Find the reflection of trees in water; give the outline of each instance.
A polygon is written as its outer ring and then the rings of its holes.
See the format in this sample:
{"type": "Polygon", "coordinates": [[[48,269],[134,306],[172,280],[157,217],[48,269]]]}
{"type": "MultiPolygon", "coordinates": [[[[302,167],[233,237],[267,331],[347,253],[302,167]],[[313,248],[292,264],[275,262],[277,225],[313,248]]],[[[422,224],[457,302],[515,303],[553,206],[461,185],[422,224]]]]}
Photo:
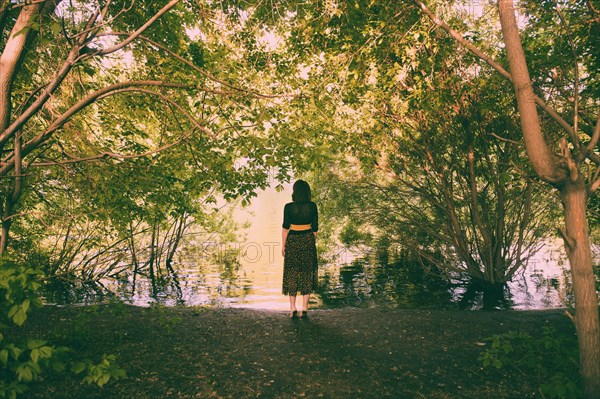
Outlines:
{"type": "MultiPolygon", "coordinates": [[[[419,308],[506,309],[532,301],[540,301],[537,306],[548,307],[556,306],[557,302],[567,304],[572,303],[571,277],[568,270],[564,270],[564,276],[544,277],[541,273],[521,276],[510,285],[514,295],[510,291],[508,286],[492,286],[457,274],[445,275],[434,267],[424,265],[408,256],[378,251],[374,251],[347,264],[330,264],[321,270],[318,292],[323,307],[366,306],[380,305],[419,308]]],[[[245,274],[240,260],[243,255],[238,245],[215,246],[201,257],[198,253],[192,254],[188,262],[178,262],[168,266],[163,263],[161,270],[147,268],[138,271],[137,279],[133,283],[131,274],[123,273],[107,278],[82,282],[75,278],[49,279],[46,284],[47,292],[46,301],[56,303],[93,303],[118,298],[138,303],[155,302],[170,304],[197,303],[218,304],[225,302],[243,300],[253,291],[252,282],[245,274]]]]}
{"type": "Polygon", "coordinates": [[[461,293],[457,298],[460,309],[471,309],[494,310],[510,309],[513,305],[509,288],[507,284],[492,284],[481,280],[471,279],[462,284],[464,288],[461,293]]]}
{"type": "MultiPolygon", "coordinates": [[[[238,248],[230,248],[223,245],[219,251],[213,251],[203,254],[198,261],[191,262],[192,268],[187,268],[182,265],[175,265],[175,267],[169,267],[167,275],[156,276],[152,279],[152,275],[146,276],[147,281],[152,283],[149,291],[150,297],[159,302],[175,299],[177,303],[183,304],[188,300],[194,300],[193,296],[200,297],[207,294],[211,303],[218,303],[220,298],[243,298],[252,290],[245,276],[240,276],[241,265],[239,261],[240,255],[238,248]],[[183,275],[183,279],[180,278],[179,274],[183,275]]],[[[142,286],[138,290],[149,289],[142,286]]]]}
{"type": "Polygon", "coordinates": [[[117,298],[128,301],[139,299],[161,303],[170,302],[183,305],[189,300],[193,301],[202,296],[208,296],[210,303],[218,303],[220,298],[238,298],[242,299],[252,291],[251,282],[241,273],[240,252],[239,248],[227,248],[220,251],[206,254],[193,262],[183,263],[163,264],[159,267],[139,269],[135,272],[118,274],[102,279],[83,281],[79,278],[69,279],[66,275],[61,279],[53,278],[45,284],[45,297],[47,302],[63,304],[74,303],[82,303],[89,304],[117,298]]]}
{"type": "MultiPolygon", "coordinates": [[[[566,306],[574,306],[575,304],[571,271],[567,268],[563,268],[560,277],[546,277],[540,273],[533,274],[532,277],[536,285],[536,289],[545,289],[549,292],[556,292],[559,298],[560,302],[566,306]]],[[[593,269],[595,277],[596,291],[600,291],[600,264],[596,264],[593,269]]]]}
{"type": "Polygon", "coordinates": [[[177,304],[184,304],[185,302],[178,276],[174,269],[169,265],[167,268],[169,275],[160,275],[150,274],[151,290],[149,296],[157,302],[160,302],[165,299],[175,299],[177,304]]]}
{"type": "Polygon", "coordinates": [[[98,281],[71,281],[67,279],[53,279],[45,282],[44,287],[45,294],[44,297],[46,302],[59,304],[78,303],[90,304],[98,302],[108,298],[114,298],[114,294],[108,290],[98,281]]]}
{"type": "Polygon", "coordinates": [[[350,264],[332,267],[326,270],[320,278],[319,291],[323,304],[328,307],[347,306],[359,306],[367,304],[379,304],[406,307],[436,307],[443,306],[452,307],[452,296],[450,292],[451,284],[438,273],[427,271],[416,261],[412,261],[405,259],[386,262],[386,257],[377,256],[357,259],[350,264]]]}
{"type": "MultiPolygon", "coordinates": [[[[414,258],[410,253],[389,251],[380,248],[349,263],[329,263],[329,267],[323,269],[320,278],[318,292],[325,307],[360,306],[377,304],[417,308],[452,308],[482,310],[510,309],[515,307],[534,308],[548,308],[572,304],[573,300],[571,277],[569,269],[559,269],[564,274],[553,277],[545,277],[542,273],[525,276],[525,272],[518,275],[510,283],[500,284],[487,283],[458,272],[449,273],[429,264],[425,264],[414,258]]],[[[597,282],[600,282],[600,268],[596,268],[597,282]]]]}
{"type": "Polygon", "coordinates": [[[170,268],[169,274],[157,274],[153,272],[138,272],[136,280],[130,279],[130,275],[122,274],[102,279],[96,279],[85,281],[78,279],[54,279],[46,283],[44,289],[44,296],[46,301],[52,303],[65,304],[78,303],[89,304],[118,299],[129,301],[137,295],[146,296],[160,303],[166,299],[175,300],[178,305],[184,303],[184,297],[178,275],[174,269],[170,268]]]}
{"type": "Polygon", "coordinates": [[[239,273],[241,268],[240,257],[240,250],[239,249],[228,249],[223,252],[222,256],[219,257],[216,264],[219,275],[219,281],[216,287],[216,294],[219,296],[229,298],[243,298],[251,292],[252,287],[245,277],[241,278],[239,273]]]}
{"type": "MultiPolygon", "coordinates": [[[[459,273],[447,274],[433,266],[423,264],[409,256],[396,257],[389,260],[379,252],[377,254],[359,258],[348,264],[332,265],[322,271],[319,282],[319,294],[324,306],[328,307],[377,305],[388,305],[415,308],[448,308],[492,310],[509,309],[515,307],[515,300],[524,295],[528,297],[518,304],[534,299],[529,287],[519,282],[510,286],[506,284],[491,284],[459,273]],[[512,292],[511,288],[518,291],[518,297],[512,292]]],[[[568,299],[570,283],[569,272],[565,270],[566,276],[562,279],[546,279],[543,283],[547,288],[545,295],[539,291],[534,292],[537,301],[539,296],[548,300],[541,303],[547,307],[556,306],[554,295],[568,299]]]]}

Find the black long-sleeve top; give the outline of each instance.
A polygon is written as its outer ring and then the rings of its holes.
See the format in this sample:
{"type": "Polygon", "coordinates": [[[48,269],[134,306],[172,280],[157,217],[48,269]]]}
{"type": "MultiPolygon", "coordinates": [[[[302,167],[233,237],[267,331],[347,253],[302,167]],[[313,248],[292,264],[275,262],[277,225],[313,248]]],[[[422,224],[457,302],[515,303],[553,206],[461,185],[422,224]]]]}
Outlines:
{"type": "Polygon", "coordinates": [[[287,203],[284,207],[284,218],[282,227],[285,229],[289,229],[291,224],[296,224],[301,225],[310,223],[312,232],[318,232],[318,212],[316,204],[311,201],[308,202],[293,202],[287,203]]]}

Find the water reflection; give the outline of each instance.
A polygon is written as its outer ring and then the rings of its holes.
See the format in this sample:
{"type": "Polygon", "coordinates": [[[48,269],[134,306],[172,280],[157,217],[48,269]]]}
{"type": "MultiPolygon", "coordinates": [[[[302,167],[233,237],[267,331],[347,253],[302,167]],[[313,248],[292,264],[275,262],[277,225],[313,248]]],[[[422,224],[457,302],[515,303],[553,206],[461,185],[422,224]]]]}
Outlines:
{"type": "MultiPolygon", "coordinates": [[[[332,264],[321,266],[317,293],[311,297],[312,307],[324,308],[381,306],[407,308],[494,310],[505,309],[533,309],[561,307],[569,303],[564,282],[556,277],[544,278],[534,270],[527,279],[497,286],[457,276],[448,280],[432,268],[426,270],[416,261],[398,260],[387,263],[372,257],[362,257],[344,265],[332,264]]],[[[207,264],[175,264],[171,274],[153,278],[139,274],[134,282],[132,276],[120,276],[114,279],[82,284],[56,283],[49,286],[45,301],[55,303],[94,303],[117,298],[133,304],[144,306],[156,302],[171,306],[178,305],[238,306],[281,310],[287,308],[287,298],[281,295],[281,281],[280,264],[273,264],[271,268],[260,272],[244,266],[237,254],[231,253],[217,263],[207,264]]]]}
{"type": "Polygon", "coordinates": [[[513,309],[512,292],[507,284],[491,284],[475,280],[469,280],[462,284],[457,286],[454,291],[460,309],[471,309],[494,310],[513,309]]]}
{"type": "Polygon", "coordinates": [[[426,273],[417,262],[398,262],[390,264],[377,262],[367,258],[362,258],[354,260],[351,264],[338,267],[334,265],[325,268],[320,279],[318,295],[323,307],[358,306],[368,306],[381,305],[399,307],[424,308],[454,307],[451,291],[451,284],[438,275],[426,273]]]}

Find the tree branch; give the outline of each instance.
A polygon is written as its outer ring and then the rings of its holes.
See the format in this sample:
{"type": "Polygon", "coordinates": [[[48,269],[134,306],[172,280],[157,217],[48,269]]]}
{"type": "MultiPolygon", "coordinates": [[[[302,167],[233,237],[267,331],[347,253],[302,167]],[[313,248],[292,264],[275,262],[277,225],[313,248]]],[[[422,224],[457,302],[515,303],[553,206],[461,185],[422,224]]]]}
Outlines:
{"type": "Polygon", "coordinates": [[[488,134],[490,134],[490,135],[502,141],[503,141],[518,145],[523,145],[520,142],[502,137],[493,132],[492,132],[488,134]]]}
{"type": "Polygon", "coordinates": [[[121,49],[137,38],[143,32],[150,26],[159,18],[168,11],[180,1],[178,0],[172,0],[166,5],[143,25],[137,30],[124,40],[120,43],[110,48],[101,50],[98,54],[103,55],[109,54],[117,51],[121,49]]]}
{"type": "MultiPolygon", "coordinates": [[[[273,98],[292,97],[296,97],[298,94],[265,94],[252,90],[238,87],[219,79],[210,73],[200,68],[185,58],[181,56],[167,47],[146,37],[146,36],[141,35],[137,38],[146,42],[164,51],[180,61],[184,63],[202,75],[213,81],[231,89],[241,92],[248,93],[260,98],[273,98]]],[[[130,33],[124,32],[109,32],[100,34],[96,37],[109,36],[125,36],[130,35],[130,33]]]]}
{"type": "Polygon", "coordinates": [[[595,128],[593,133],[591,139],[586,148],[586,155],[592,152],[598,143],[598,141],[600,138],[600,115],[599,113],[595,128]]]}
{"type": "MultiPolygon", "coordinates": [[[[555,8],[565,28],[568,40],[572,51],[573,57],[575,64],[574,79],[573,96],[574,100],[573,123],[573,128],[574,134],[578,139],[578,127],[579,105],[579,85],[580,81],[579,74],[579,62],[577,53],[577,49],[576,45],[560,7],[557,2],[555,8]]],[[[579,142],[577,142],[576,149],[579,149],[579,142]]],[[[586,157],[582,157],[581,160],[582,160],[586,157]]]]}
{"type": "Polygon", "coordinates": [[[55,92],[66,77],[78,59],[79,55],[80,46],[75,44],[69,52],[67,58],[52,80],[30,106],[9,126],[0,134],[0,147],[9,139],[32,117],[36,114],[51,96],[55,92]]]}
{"type": "Polygon", "coordinates": [[[176,141],[164,146],[159,148],[155,150],[148,151],[144,153],[138,154],[120,154],[109,152],[104,152],[100,154],[93,156],[88,157],[76,158],[61,161],[43,162],[36,162],[32,163],[32,166],[53,166],[69,164],[74,163],[84,162],[107,158],[122,159],[130,159],[143,157],[156,154],[162,152],[175,146],[186,140],[190,136],[186,136],[176,141]]]}
{"type": "Polygon", "coordinates": [[[519,33],[512,0],[499,0],[499,7],[500,18],[506,51],[509,63],[519,111],[526,151],[534,169],[540,178],[552,184],[557,184],[568,178],[565,168],[561,164],[557,156],[550,149],[546,142],[541,129],[541,125],[535,103],[533,90],[519,33]]]}
{"type": "Polygon", "coordinates": [[[469,186],[471,209],[472,220],[475,244],[477,245],[482,262],[484,266],[484,274],[488,275],[488,280],[494,281],[492,266],[492,240],[487,229],[482,220],[479,211],[477,182],[475,172],[475,156],[472,142],[469,144],[468,163],[470,184],[469,186]],[[479,230],[483,242],[480,244],[477,238],[477,230],[479,230]],[[488,256],[488,260],[484,260],[484,256],[488,256]]]}
{"type": "Polygon", "coordinates": [[[46,2],[50,0],[30,0],[21,3],[17,3],[10,5],[11,10],[13,8],[15,8],[24,7],[35,4],[40,4],[46,2]]]}
{"type": "MultiPolygon", "coordinates": [[[[0,147],[9,139],[40,109],[57,89],[68,74],[76,62],[80,60],[80,50],[90,39],[88,32],[93,31],[92,27],[98,17],[103,10],[94,12],[88,20],[84,29],[85,34],[79,36],[75,44],[69,52],[67,58],[52,80],[40,95],[11,125],[7,127],[0,125],[0,130],[4,130],[0,135],[0,147]]],[[[151,18],[140,28],[121,43],[111,49],[102,50],[107,54],[110,52],[116,51],[132,41],[160,17],[176,4],[180,0],[173,0],[151,18]]],[[[95,33],[90,36],[94,37],[95,33]]]]}
{"type": "MultiPolygon", "coordinates": [[[[116,92],[122,89],[130,87],[149,86],[173,88],[191,88],[195,87],[178,83],[173,83],[158,81],[131,81],[114,84],[89,94],[74,105],[59,117],[44,131],[24,144],[22,151],[22,156],[25,157],[38,146],[49,138],[57,130],[61,127],[74,115],[100,98],[105,97],[111,93],[116,92]]],[[[4,175],[14,168],[14,158],[10,157],[3,161],[0,167],[0,176],[4,175]]]]}
{"type": "Polygon", "coordinates": [[[110,95],[111,96],[119,93],[128,92],[139,92],[157,96],[174,107],[180,112],[198,129],[202,131],[207,134],[210,138],[216,139],[215,135],[211,131],[207,129],[197,120],[188,112],[176,102],[168,97],[159,92],[154,91],[141,88],[133,87],[129,87],[127,88],[119,89],[103,95],[96,99],[99,100],[110,95]]]}
{"type": "MultiPolygon", "coordinates": [[[[456,31],[449,26],[436,15],[420,0],[413,0],[434,23],[446,31],[456,40],[479,58],[485,62],[506,78],[512,81],[512,77],[510,73],[503,68],[500,64],[465,39],[462,34],[456,31]]],[[[531,97],[535,102],[539,106],[557,122],[569,135],[573,144],[578,148],[579,139],[571,125],[560,116],[554,109],[549,106],[540,98],[532,92],[531,97]]]]}
{"type": "MultiPolygon", "coordinates": [[[[35,4],[23,7],[11,32],[0,57],[0,130],[4,130],[10,122],[11,106],[12,101],[11,96],[11,87],[17,70],[17,66],[25,51],[28,38],[33,31],[29,28],[39,15],[41,11],[41,4],[35,4]]],[[[0,148],[5,142],[0,140],[0,148]]]]}

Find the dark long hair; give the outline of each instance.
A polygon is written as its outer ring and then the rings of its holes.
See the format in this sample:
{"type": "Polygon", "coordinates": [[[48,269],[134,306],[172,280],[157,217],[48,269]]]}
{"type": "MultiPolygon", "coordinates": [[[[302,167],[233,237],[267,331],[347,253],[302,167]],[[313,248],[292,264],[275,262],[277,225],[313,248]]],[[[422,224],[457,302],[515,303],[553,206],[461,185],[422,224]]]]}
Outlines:
{"type": "Polygon", "coordinates": [[[293,184],[293,189],[292,198],[293,202],[307,202],[311,201],[311,192],[309,184],[303,180],[298,180],[293,184]]]}

